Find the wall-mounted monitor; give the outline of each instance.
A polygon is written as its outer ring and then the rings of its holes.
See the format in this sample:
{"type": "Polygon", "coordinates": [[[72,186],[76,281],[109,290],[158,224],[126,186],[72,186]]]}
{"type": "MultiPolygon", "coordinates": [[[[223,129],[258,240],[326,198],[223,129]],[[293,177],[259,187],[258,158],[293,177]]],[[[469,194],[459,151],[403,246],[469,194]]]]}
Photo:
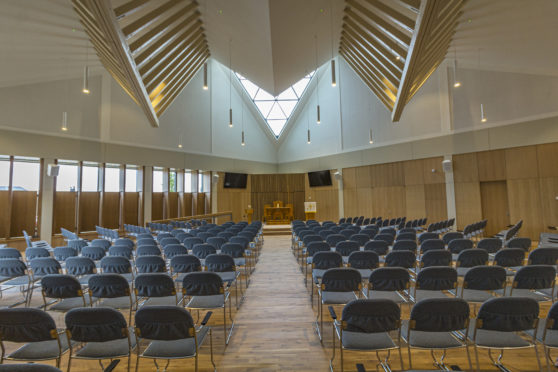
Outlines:
{"type": "Polygon", "coordinates": [[[225,173],[224,184],[224,188],[237,188],[242,189],[246,188],[247,182],[247,174],[237,173],[225,173]]]}
{"type": "Polygon", "coordinates": [[[329,170],[323,170],[325,171],[308,172],[309,186],[312,187],[327,186],[331,186],[332,182],[330,172],[329,170]]]}

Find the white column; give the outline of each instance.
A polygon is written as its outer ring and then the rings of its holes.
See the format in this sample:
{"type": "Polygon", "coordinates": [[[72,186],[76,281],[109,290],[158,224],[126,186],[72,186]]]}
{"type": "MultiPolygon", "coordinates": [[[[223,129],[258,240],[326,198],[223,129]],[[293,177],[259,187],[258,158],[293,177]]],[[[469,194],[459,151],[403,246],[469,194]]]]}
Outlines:
{"type": "MultiPolygon", "coordinates": [[[[446,197],[447,211],[448,219],[456,218],[456,212],[455,191],[453,173],[453,166],[451,172],[445,172],[446,197]]],[[[444,160],[448,160],[452,161],[452,157],[453,156],[449,155],[444,156],[444,160]]]]}
{"type": "Polygon", "coordinates": [[[344,204],[343,189],[344,189],[343,185],[342,168],[340,168],[336,171],[341,175],[341,178],[337,181],[338,183],[338,196],[339,214],[339,218],[345,217],[344,216],[344,204]]]}
{"type": "Polygon", "coordinates": [[[218,177],[218,172],[212,171],[211,172],[211,177],[210,175],[211,183],[210,195],[211,199],[211,213],[218,213],[218,197],[217,197],[219,178],[215,177],[217,175],[218,177]]]}
{"type": "Polygon", "coordinates": [[[144,195],[144,205],[143,203],[144,211],[144,224],[147,222],[151,222],[152,218],[152,194],[153,166],[144,166],[144,187],[143,191],[144,195]]]}
{"type": "Polygon", "coordinates": [[[54,164],[54,158],[45,158],[42,177],[42,186],[41,211],[39,231],[40,239],[47,241],[50,245],[53,233],[53,217],[54,195],[54,179],[56,178],[47,175],[48,171],[48,164],[54,164]]]}

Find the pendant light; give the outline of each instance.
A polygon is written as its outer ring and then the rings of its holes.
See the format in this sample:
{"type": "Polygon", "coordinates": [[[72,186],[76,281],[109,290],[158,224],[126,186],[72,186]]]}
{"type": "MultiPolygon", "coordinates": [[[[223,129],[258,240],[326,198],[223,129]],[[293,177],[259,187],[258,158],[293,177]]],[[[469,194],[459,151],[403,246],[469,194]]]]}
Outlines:
{"type": "Polygon", "coordinates": [[[241,146],[245,146],[245,140],[244,123],[244,103],[242,103],[241,116],[241,123],[242,127],[241,138],[241,146]]]}
{"type": "Polygon", "coordinates": [[[233,120],[232,101],[232,52],[231,48],[232,40],[231,38],[229,41],[229,127],[232,128],[233,126],[233,120]]]}
{"type": "Polygon", "coordinates": [[[208,90],[208,69],[207,62],[205,62],[203,66],[203,88],[204,90],[208,90]]]}
{"type": "Polygon", "coordinates": [[[307,144],[311,144],[311,135],[309,125],[310,120],[309,119],[309,113],[307,116],[307,144]]]}
{"type": "Polygon", "coordinates": [[[331,83],[332,87],[336,87],[336,74],[335,69],[334,48],[333,27],[333,1],[330,1],[330,21],[331,43],[331,75],[332,80],[331,83]]]}
{"type": "Polygon", "coordinates": [[[178,148],[183,148],[182,141],[182,133],[180,133],[179,138],[178,148]]]}
{"type": "Polygon", "coordinates": [[[488,120],[487,119],[484,112],[484,108],[483,103],[480,104],[481,118],[481,122],[484,123],[488,120]]]}
{"type": "Polygon", "coordinates": [[[82,88],[82,93],[86,94],[90,94],[89,85],[89,81],[88,77],[89,77],[88,57],[88,50],[87,39],[86,42],[86,63],[84,67],[83,75],[82,88]]]}
{"type": "Polygon", "coordinates": [[[311,144],[311,138],[310,129],[308,129],[307,132],[307,144],[311,144]]]}
{"type": "Polygon", "coordinates": [[[372,144],[373,144],[373,139],[372,128],[370,128],[369,131],[369,143],[372,144]]]}
{"type": "Polygon", "coordinates": [[[454,81],[454,85],[453,83],[454,88],[457,88],[461,86],[461,82],[458,78],[457,70],[458,71],[456,54],[456,50],[454,48],[454,60],[453,69],[454,81]]]}
{"type": "Polygon", "coordinates": [[[319,79],[318,58],[318,44],[317,35],[314,35],[315,49],[315,64],[316,84],[317,104],[317,121],[316,119],[317,125],[321,123],[320,105],[319,94],[319,79]]]}
{"type": "Polygon", "coordinates": [[[62,117],[62,123],[61,130],[64,131],[68,131],[67,120],[67,113],[68,112],[64,111],[62,117]]]}

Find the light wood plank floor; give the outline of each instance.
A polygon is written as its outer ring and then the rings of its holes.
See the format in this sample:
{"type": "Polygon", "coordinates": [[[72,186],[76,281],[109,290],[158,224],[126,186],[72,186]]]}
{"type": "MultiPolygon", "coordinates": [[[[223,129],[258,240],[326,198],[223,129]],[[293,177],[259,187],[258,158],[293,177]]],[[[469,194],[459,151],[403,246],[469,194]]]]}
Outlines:
{"type": "MultiPolygon", "coordinates": [[[[214,313],[210,323],[214,328],[214,340],[215,360],[219,371],[328,371],[332,343],[331,328],[329,320],[324,327],[324,345],[320,344],[312,324],[317,314],[310,304],[309,292],[304,286],[303,276],[290,249],[290,236],[267,236],[265,240],[264,248],[248,289],[245,294],[246,298],[239,310],[233,313],[236,325],[228,348],[224,348],[222,325],[222,312],[214,313]]],[[[504,360],[512,371],[536,371],[536,362],[532,350],[506,352],[504,360]]],[[[347,352],[345,356],[345,371],[356,371],[355,362],[364,363],[369,371],[375,371],[375,355],[365,353],[347,352]]],[[[413,368],[418,369],[434,369],[428,352],[413,351],[413,368]]],[[[449,365],[458,365],[464,370],[469,369],[465,351],[449,351],[445,362],[449,365]]],[[[100,370],[98,362],[74,360],[72,370],[80,372],[100,370]]],[[[194,371],[192,361],[173,361],[169,367],[168,371],[194,371]]],[[[200,371],[212,371],[209,361],[209,349],[208,344],[202,348],[200,362],[200,371]]],[[[498,370],[491,365],[486,352],[480,351],[481,370],[492,371],[498,370]]],[[[142,360],[139,371],[155,371],[155,366],[149,360],[142,360]]],[[[392,357],[394,370],[401,370],[399,359],[395,353],[392,357]]],[[[53,314],[58,324],[63,325],[63,315],[53,314]]],[[[405,368],[409,368],[406,348],[403,352],[405,368]]],[[[123,361],[115,371],[126,371],[126,363],[123,361]]],[[[39,306],[38,292],[35,292],[33,306],[39,306]]],[[[338,348],[335,366],[340,371],[338,348]]],[[[67,357],[63,357],[62,368],[66,369],[67,357]]],[[[403,317],[408,317],[408,311],[405,305],[403,317]]],[[[544,314],[549,306],[543,306],[544,314]]],[[[337,308],[338,314],[341,315],[341,308],[337,308]]],[[[474,363],[474,352],[470,353],[474,363]]],[[[132,369],[136,366],[133,358],[132,369]]]]}

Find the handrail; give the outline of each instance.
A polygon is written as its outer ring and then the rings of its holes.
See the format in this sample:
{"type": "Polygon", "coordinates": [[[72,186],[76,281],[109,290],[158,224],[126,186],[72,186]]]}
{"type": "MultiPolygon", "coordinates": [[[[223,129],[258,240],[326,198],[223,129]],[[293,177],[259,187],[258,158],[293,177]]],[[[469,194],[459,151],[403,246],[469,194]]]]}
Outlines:
{"type": "Polygon", "coordinates": [[[168,223],[172,221],[186,221],[194,219],[207,219],[211,218],[212,222],[215,222],[216,217],[229,216],[231,221],[232,221],[232,211],[223,211],[225,212],[220,212],[208,214],[197,215],[191,216],[187,216],[175,218],[166,219],[158,220],[151,221],[151,223],[168,223]]]}

